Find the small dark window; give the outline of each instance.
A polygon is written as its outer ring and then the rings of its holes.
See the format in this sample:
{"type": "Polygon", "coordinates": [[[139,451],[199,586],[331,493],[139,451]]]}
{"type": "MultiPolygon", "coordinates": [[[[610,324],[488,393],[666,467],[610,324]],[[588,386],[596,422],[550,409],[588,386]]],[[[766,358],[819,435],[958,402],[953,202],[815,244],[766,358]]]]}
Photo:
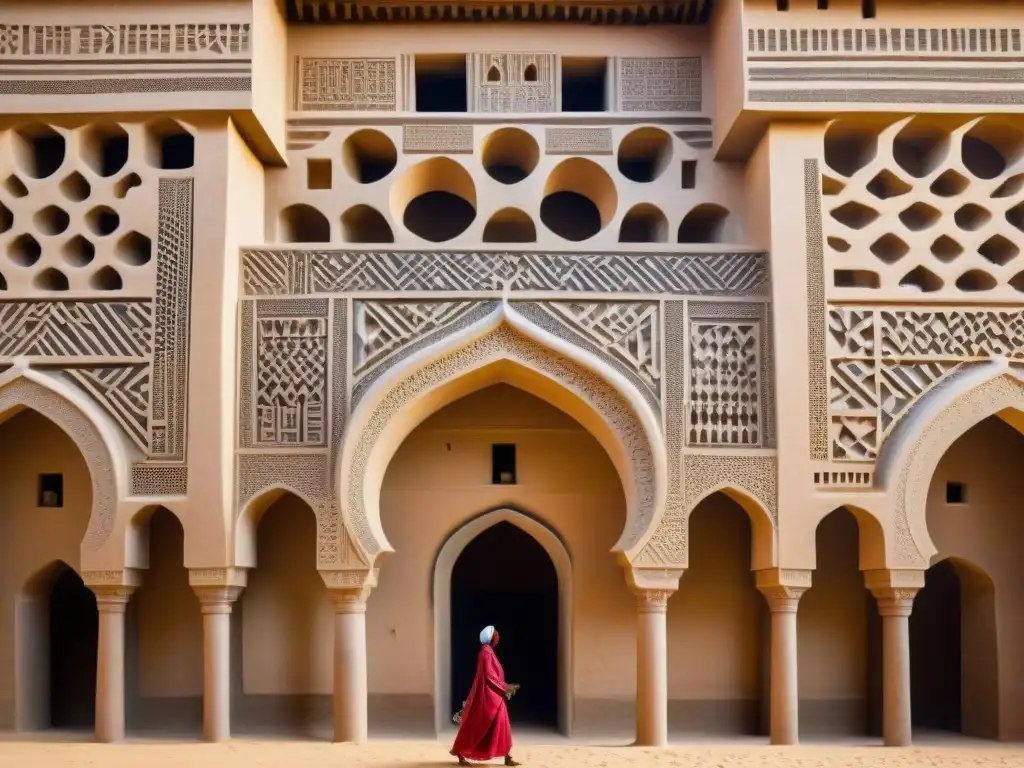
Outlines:
{"type": "Polygon", "coordinates": [[[538,82],[538,74],[537,67],[531,63],[525,68],[524,73],[524,82],[538,82]]]}
{"type": "Polygon", "coordinates": [[[789,11],[789,0],[776,0],[777,4],[777,10],[782,11],[789,11]]]}
{"type": "Polygon", "coordinates": [[[63,507],[63,475],[59,474],[39,474],[39,490],[38,507],[58,508],[63,507]]]}
{"type": "Polygon", "coordinates": [[[415,60],[415,86],[416,112],[466,112],[468,108],[466,57],[462,55],[416,55],[415,60]]]}
{"type": "Polygon", "coordinates": [[[563,112],[599,112],[607,110],[606,97],[607,58],[584,58],[566,57],[561,60],[562,75],[561,90],[561,108],[563,112]]]}
{"type": "Polygon", "coordinates": [[[817,0],[817,8],[820,10],[829,10],[829,0],[817,0]]]}
{"type": "Polygon", "coordinates": [[[493,444],[492,449],[492,484],[512,485],[516,484],[516,446],[512,444],[493,444]]]}
{"type": "Polygon", "coordinates": [[[963,483],[955,482],[948,482],[946,485],[946,504],[966,504],[966,488],[963,483]]]}
{"type": "Polygon", "coordinates": [[[307,187],[311,190],[316,190],[331,189],[332,185],[332,161],[329,159],[307,159],[307,187]]]}
{"type": "Polygon", "coordinates": [[[875,18],[877,14],[876,5],[876,0],[862,0],[862,16],[866,19],[871,19],[875,18]]]}
{"type": "Polygon", "coordinates": [[[697,162],[694,160],[682,160],[681,185],[681,189],[694,189],[696,184],[696,174],[697,162]]]}
{"type": "Polygon", "coordinates": [[[487,77],[487,82],[500,82],[501,78],[500,72],[496,66],[491,66],[488,72],[487,77]]]}

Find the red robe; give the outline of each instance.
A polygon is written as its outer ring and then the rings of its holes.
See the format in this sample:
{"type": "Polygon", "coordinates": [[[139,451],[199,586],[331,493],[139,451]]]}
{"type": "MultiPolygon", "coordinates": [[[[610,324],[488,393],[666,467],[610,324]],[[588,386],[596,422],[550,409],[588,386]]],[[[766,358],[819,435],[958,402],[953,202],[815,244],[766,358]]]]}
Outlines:
{"type": "Polygon", "coordinates": [[[465,705],[460,726],[450,754],[473,760],[486,760],[507,755],[512,747],[511,731],[505,696],[506,686],[503,670],[491,645],[482,645],[478,658],[476,675],[465,705]]]}

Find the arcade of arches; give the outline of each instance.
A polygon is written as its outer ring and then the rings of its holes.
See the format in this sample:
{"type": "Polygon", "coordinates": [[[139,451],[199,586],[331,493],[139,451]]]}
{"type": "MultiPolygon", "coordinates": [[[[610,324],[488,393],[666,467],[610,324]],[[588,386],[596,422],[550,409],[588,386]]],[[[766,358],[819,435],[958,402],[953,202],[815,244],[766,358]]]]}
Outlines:
{"type": "MultiPolygon", "coordinates": [[[[470,394],[436,412],[409,434],[390,462],[381,491],[382,525],[394,551],[384,562],[365,614],[369,735],[434,735],[468,690],[479,627],[493,622],[504,634],[501,656],[509,677],[525,687],[512,706],[513,721],[597,740],[630,740],[637,687],[637,606],[611,550],[625,522],[625,502],[618,474],[600,445],[577,421],[534,396],[500,383],[470,394]],[[513,482],[492,483],[492,445],[516,445],[513,482]],[[475,519],[482,529],[445,558],[438,555],[475,519]],[[442,585],[450,615],[437,621],[438,584],[442,585]]],[[[1024,661],[1024,563],[1018,555],[1024,524],[1013,503],[1024,491],[1024,437],[995,416],[974,426],[949,449],[932,479],[927,524],[938,550],[908,622],[913,723],[918,735],[936,730],[1004,740],[1022,732],[1024,661]],[[945,493],[952,482],[965,494],[963,503],[949,503],[945,493]]],[[[27,731],[90,728],[96,713],[97,600],[76,573],[91,502],[87,464],[70,438],[44,416],[23,409],[0,427],[0,726],[27,731]],[[61,506],[40,506],[38,477],[63,475],[61,506]]],[[[751,562],[753,527],[744,509],[720,492],[701,501],[690,518],[690,562],[667,609],[667,721],[671,736],[766,734],[773,729],[771,678],[774,615],[797,601],[762,598],[751,562]]],[[[234,734],[276,733],[330,737],[336,612],[316,566],[316,518],[304,500],[284,492],[264,509],[257,526],[256,561],[244,589],[223,598],[230,610],[229,723],[234,734]]],[[[796,613],[799,727],[804,738],[880,735],[884,718],[884,618],[858,567],[860,525],[854,514],[841,507],[825,517],[816,529],[817,569],[796,613]]],[[[167,508],[142,509],[133,523],[148,536],[148,565],[124,615],[124,705],[127,733],[199,736],[204,726],[204,618],[184,564],[183,525],[167,508]]]]}

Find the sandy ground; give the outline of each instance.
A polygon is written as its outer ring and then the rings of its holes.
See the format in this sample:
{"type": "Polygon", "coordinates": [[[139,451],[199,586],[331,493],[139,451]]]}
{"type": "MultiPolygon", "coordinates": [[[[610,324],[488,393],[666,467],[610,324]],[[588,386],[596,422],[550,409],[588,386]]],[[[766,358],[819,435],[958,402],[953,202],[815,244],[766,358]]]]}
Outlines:
{"type": "MultiPolygon", "coordinates": [[[[374,741],[359,747],[318,742],[237,740],[217,745],[194,743],[132,743],[117,745],[3,740],[0,744],[0,768],[48,768],[52,766],[102,766],[106,768],[238,768],[256,766],[272,766],[282,768],[362,768],[439,768],[456,764],[446,753],[447,744],[435,741],[374,741]]],[[[660,750],[625,747],[603,747],[526,743],[512,751],[516,759],[531,768],[635,768],[677,767],[684,768],[846,768],[925,768],[1002,766],[1024,768],[1024,746],[1008,747],[983,743],[968,746],[889,749],[878,747],[808,746],[777,748],[762,746],[680,746],[660,750]]],[[[501,766],[501,759],[490,763],[501,766]]]]}

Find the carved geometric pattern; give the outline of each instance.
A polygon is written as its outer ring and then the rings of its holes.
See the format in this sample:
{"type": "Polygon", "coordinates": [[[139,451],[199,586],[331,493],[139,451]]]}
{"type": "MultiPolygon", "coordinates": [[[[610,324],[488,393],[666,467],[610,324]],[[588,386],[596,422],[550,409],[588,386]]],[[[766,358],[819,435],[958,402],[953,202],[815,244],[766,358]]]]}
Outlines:
{"type": "Polygon", "coordinates": [[[63,430],[75,443],[88,466],[92,487],[92,507],[88,527],[82,543],[86,550],[94,552],[102,546],[113,530],[116,516],[117,492],[112,458],[96,426],[73,404],[57,393],[33,381],[23,378],[19,378],[0,388],[0,416],[15,407],[24,406],[32,409],[49,419],[63,430]]]}
{"type": "Polygon", "coordinates": [[[819,166],[817,159],[804,159],[806,262],[807,332],[809,379],[808,383],[809,411],[810,460],[827,460],[829,456],[828,387],[826,358],[824,260],[819,166]]]}
{"type": "Polygon", "coordinates": [[[352,352],[352,371],[355,376],[379,363],[409,343],[424,335],[447,325],[475,306],[475,302],[400,302],[360,301],[353,304],[352,352]]]}
{"type": "Polygon", "coordinates": [[[751,253],[701,254],[599,254],[476,252],[408,252],[252,250],[243,253],[243,283],[246,295],[274,295],[376,291],[498,291],[506,286],[513,291],[558,291],[698,295],[763,295],[769,290],[765,254],[751,253]]]}
{"type": "Polygon", "coordinates": [[[290,489],[304,497],[314,508],[318,501],[328,498],[329,494],[327,455],[322,452],[317,453],[259,454],[242,453],[237,456],[237,509],[241,510],[255,497],[267,489],[278,487],[290,489]]]}
{"type": "Polygon", "coordinates": [[[687,443],[695,445],[759,446],[761,439],[761,397],[760,328],[758,323],[690,322],[690,385],[688,403],[687,443]]]}
{"type": "Polygon", "coordinates": [[[915,58],[931,53],[941,53],[945,57],[974,57],[978,55],[1020,54],[1022,47],[1022,29],[1016,28],[866,27],[862,28],[834,27],[833,28],[747,28],[747,51],[751,53],[789,56],[800,53],[810,54],[816,57],[826,54],[841,55],[848,64],[850,56],[869,58],[881,54],[903,56],[915,58]]]}
{"type": "Polygon", "coordinates": [[[153,301],[114,302],[13,302],[0,304],[0,359],[18,356],[41,357],[105,357],[147,360],[150,356],[154,338],[153,317],[153,301]]]}
{"type": "Polygon", "coordinates": [[[396,111],[396,59],[308,58],[296,57],[295,111],[396,111]]]}
{"type": "Polygon", "coordinates": [[[284,445],[326,445],[327,371],[328,328],[326,317],[318,318],[301,317],[295,318],[261,317],[257,320],[255,414],[256,422],[253,443],[261,446],[284,445]]]}
{"type": "Polygon", "coordinates": [[[660,360],[661,350],[659,304],[654,302],[540,302],[539,306],[571,327],[580,332],[607,355],[617,359],[638,376],[655,396],[660,399],[661,364],[660,360]]]}
{"type": "Polygon", "coordinates": [[[614,148],[611,128],[605,127],[547,127],[545,131],[545,153],[549,155],[574,155],[578,154],[601,155],[610,155],[614,153],[614,148]]]}
{"type": "Polygon", "coordinates": [[[555,86],[556,56],[552,54],[494,52],[471,54],[469,66],[471,103],[470,111],[484,113],[534,113],[555,111],[555,86]],[[528,68],[532,68],[533,80],[526,80],[525,74],[528,68]]]}
{"type": "Polygon", "coordinates": [[[156,330],[153,363],[150,454],[156,458],[183,460],[185,455],[188,383],[191,269],[192,262],[193,184],[192,178],[176,179],[161,178],[159,182],[159,222],[156,261],[157,265],[156,330]]]}
{"type": "Polygon", "coordinates": [[[135,463],[132,468],[131,489],[132,496],[186,496],[188,491],[188,467],[184,464],[169,464],[165,465],[149,463],[135,463]]]}
{"type": "Polygon", "coordinates": [[[839,460],[872,460],[898,423],[923,396],[967,364],[997,356],[1024,360],[1024,310],[937,309],[931,310],[830,306],[828,314],[830,349],[830,413],[832,421],[832,458],[839,460]]]}
{"type": "Polygon", "coordinates": [[[630,549],[646,531],[654,513],[655,466],[648,436],[631,407],[617,391],[590,371],[524,337],[504,324],[489,334],[461,348],[445,354],[411,373],[383,395],[360,433],[354,436],[352,459],[345,471],[347,491],[345,500],[349,523],[363,550],[373,559],[380,551],[379,543],[371,532],[364,503],[363,480],[371,452],[382,431],[403,408],[438,385],[475,368],[481,361],[500,356],[508,357],[544,373],[573,390],[605,418],[618,437],[631,464],[636,504],[623,537],[624,548],[630,549]]]}
{"type": "Polygon", "coordinates": [[[214,58],[242,57],[250,52],[250,25],[246,23],[185,23],[165,24],[131,23],[127,24],[68,24],[62,25],[0,24],[0,58],[112,58],[117,57],[171,59],[199,56],[214,58]]]}
{"type": "Polygon", "coordinates": [[[68,368],[67,373],[100,402],[114,416],[118,423],[143,453],[148,453],[149,445],[150,365],[146,364],[114,367],[86,368],[68,368]]]}
{"type": "Polygon", "coordinates": [[[667,493],[665,509],[657,529],[634,560],[634,564],[640,566],[682,566],[686,564],[687,542],[686,507],[683,496],[684,480],[682,458],[685,423],[684,411],[686,391],[685,378],[685,348],[686,310],[682,301],[665,301],[665,316],[665,433],[667,464],[667,493]]]}
{"type": "Polygon", "coordinates": [[[711,489],[730,487],[746,492],[759,502],[770,518],[774,527],[778,526],[777,497],[777,465],[775,456],[751,455],[729,455],[687,454],[683,459],[686,480],[684,500],[688,516],[711,489]]]}
{"type": "Polygon", "coordinates": [[[680,58],[623,58],[619,60],[619,77],[620,109],[624,112],[699,112],[702,108],[702,74],[700,57],[680,58]]]}
{"type": "MultiPolygon", "coordinates": [[[[334,299],[332,303],[332,335],[331,339],[332,365],[330,390],[331,398],[328,414],[331,427],[329,467],[336,467],[349,414],[349,387],[348,374],[350,353],[349,344],[348,319],[349,301],[345,299],[334,299]]],[[[336,484],[336,474],[331,472],[329,476],[332,490],[336,484]]]]}

